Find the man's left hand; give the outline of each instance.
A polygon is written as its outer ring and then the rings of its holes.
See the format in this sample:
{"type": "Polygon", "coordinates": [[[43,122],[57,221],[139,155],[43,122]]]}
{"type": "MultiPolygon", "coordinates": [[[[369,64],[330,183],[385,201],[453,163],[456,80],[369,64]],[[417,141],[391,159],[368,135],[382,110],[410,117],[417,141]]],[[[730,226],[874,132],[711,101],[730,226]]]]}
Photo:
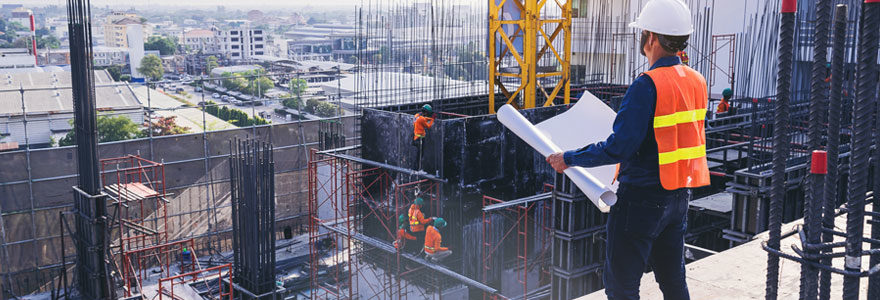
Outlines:
{"type": "Polygon", "coordinates": [[[565,162],[564,159],[564,153],[561,152],[552,154],[546,158],[546,161],[551,164],[552,167],[559,173],[563,173],[568,167],[565,162]]]}

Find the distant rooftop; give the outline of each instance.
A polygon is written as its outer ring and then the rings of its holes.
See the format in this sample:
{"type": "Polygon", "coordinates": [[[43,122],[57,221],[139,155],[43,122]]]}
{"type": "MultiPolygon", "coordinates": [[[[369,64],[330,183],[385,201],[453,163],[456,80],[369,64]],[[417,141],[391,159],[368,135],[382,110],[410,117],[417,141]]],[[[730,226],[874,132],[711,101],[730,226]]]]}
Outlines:
{"type": "MultiPolygon", "coordinates": [[[[0,90],[14,90],[24,86],[25,91],[25,109],[28,114],[40,114],[69,112],[73,111],[73,105],[71,85],[71,74],[68,70],[58,72],[36,72],[0,74],[0,90]],[[28,89],[41,89],[44,90],[28,90],[28,89]]],[[[106,110],[139,109],[142,105],[127,85],[111,86],[100,86],[114,83],[107,70],[95,70],[96,100],[97,108],[100,112],[106,110]]],[[[18,91],[0,92],[0,117],[21,115],[22,97],[18,91]]]]}

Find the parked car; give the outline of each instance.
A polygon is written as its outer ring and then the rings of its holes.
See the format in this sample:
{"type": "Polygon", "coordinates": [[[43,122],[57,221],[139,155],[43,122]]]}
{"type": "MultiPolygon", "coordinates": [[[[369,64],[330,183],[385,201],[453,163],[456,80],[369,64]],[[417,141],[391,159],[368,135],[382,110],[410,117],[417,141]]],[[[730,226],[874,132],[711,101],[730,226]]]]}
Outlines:
{"type": "Polygon", "coordinates": [[[202,92],[202,88],[200,87],[195,87],[194,91],[197,92],[202,92]]]}
{"type": "Polygon", "coordinates": [[[213,93],[212,96],[212,98],[217,99],[221,98],[219,97],[221,96],[217,93],[213,93]]]}

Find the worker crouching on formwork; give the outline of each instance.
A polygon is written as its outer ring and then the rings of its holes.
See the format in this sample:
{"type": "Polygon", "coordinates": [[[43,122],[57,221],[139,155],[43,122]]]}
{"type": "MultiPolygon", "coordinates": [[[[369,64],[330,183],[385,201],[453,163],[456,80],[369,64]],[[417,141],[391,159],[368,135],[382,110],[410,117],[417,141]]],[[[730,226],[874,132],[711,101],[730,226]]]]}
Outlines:
{"type": "Polygon", "coordinates": [[[423,245],[425,242],[425,227],[435,218],[425,218],[424,214],[422,213],[421,208],[424,204],[424,199],[420,197],[415,199],[414,203],[410,207],[408,213],[410,231],[416,236],[417,240],[416,245],[423,245]]]}
{"type": "Polygon", "coordinates": [[[604,141],[572,151],[552,154],[546,160],[560,173],[570,166],[593,167],[620,163],[618,201],[611,209],[607,222],[606,260],[604,270],[605,292],[609,299],[639,299],[640,278],[649,263],[665,299],[690,300],[685,278],[684,239],[690,189],[707,185],[710,181],[706,158],[704,126],[708,100],[705,78],[696,71],[682,64],[676,53],[686,48],[688,38],[693,32],[691,13],[686,4],[678,0],[650,0],[645,5],[638,18],[629,26],[641,29],[641,53],[647,57],[651,67],[634,81],[627,91],[613,125],[613,134],[604,141]]]}
{"type": "Polygon", "coordinates": [[[420,244],[417,242],[409,242],[405,241],[408,240],[416,241],[417,237],[411,234],[408,220],[407,215],[401,214],[398,220],[399,226],[396,239],[393,244],[396,249],[401,250],[408,252],[414,253],[418,253],[420,244]]]}
{"type": "Polygon", "coordinates": [[[438,230],[446,227],[446,221],[442,218],[437,218],[433,221],[433,225],[428,225],[425,235],[425,240],[424,249],[427,259],[433,262],[438,262],[452,254],[452,251],[446,247],[442,247],[442,237],[438,230]]]}
{"type": "Polygon", "coordinates": [[[425,104],[422,108],[420,113],[416,113],[413,125],[413,129],[414,135],[412,144],[417,148],[418,152],[416,164],[416,170],[421,170],[421,164],[423,153],[424,140],[427,134],[427,132],[433,125],[436,116],[430,104],[425,104]]]}

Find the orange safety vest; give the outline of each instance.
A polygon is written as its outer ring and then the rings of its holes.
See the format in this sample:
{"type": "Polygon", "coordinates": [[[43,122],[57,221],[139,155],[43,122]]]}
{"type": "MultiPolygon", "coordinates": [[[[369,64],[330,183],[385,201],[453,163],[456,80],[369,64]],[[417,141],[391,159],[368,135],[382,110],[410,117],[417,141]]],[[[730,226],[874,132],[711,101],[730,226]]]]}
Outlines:
{"type": "Polygon", "coordinates": [[[417,205],[412,204],[409,209],[408,214],[409,218],[410,230],[413,232],[420,232],[425,230],[425,224],[428,220],[424,218],[424,216],[417,205]]]}
{"type": "Polygon", "coordinates": [[[722,99],[717,107],[716,112],[717,113],[724,113],[728,112],[730,106],[727,100],[728,99],[722,99]]]}
{"type": "Polygon", "coordinates": [[[709,185],[710,179],[706,155],[705,119],[708,103],[707,85],[704,76],[689,67],[681,64],[669,67],[661,67],[645,72],[654,82],[657,99],[653,124],[658,150],[659,173],[662,186],[667,190],[673,190],[681,188],[694,188],[709,185]]]}
{"type": "Polygon", "coordinates": [[[425,117],[420,114],[422,113],[415,114],[414,125],[414,140],[424,137],[426,134],[426,130],[432,127],[435,118],[425,117]]]}
{"type": "Polygon", "coordinates": [[[439,233],[434,226],[428,226],[425,237],[425,242],[424,249],[427,254],[432,254],[438,251],[445,251],[449,249],[441,246],[442,241],[442,237],[439,233]]]}

